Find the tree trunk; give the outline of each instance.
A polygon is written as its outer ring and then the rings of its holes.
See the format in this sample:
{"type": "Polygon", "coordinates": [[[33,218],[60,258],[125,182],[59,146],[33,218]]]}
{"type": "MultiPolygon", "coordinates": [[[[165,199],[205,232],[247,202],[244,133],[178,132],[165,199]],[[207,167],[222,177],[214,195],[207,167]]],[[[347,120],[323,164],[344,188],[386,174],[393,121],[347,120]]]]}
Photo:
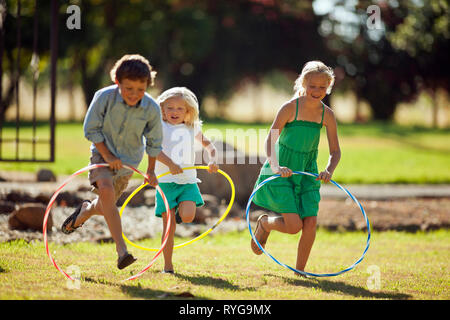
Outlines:
{"type": "Polygon", "coordinates": [[[103,67],[105,65],[100,65],[90,76],[88,73],[87,58],[85,54],[81,54],[80,62],[82,82],[82,88],[87,108],[88,108],[95,93],[95,92],[101,88],[101,80],[104,72],[103,67]]]}
{"type": "Polygon", "coordinates": [[[431,89],[432,90],[429,90],[432,101],[432,126],[433,128],[437,128],[438,126],[438,102],[437,95],[435,90],[431,89]]]}

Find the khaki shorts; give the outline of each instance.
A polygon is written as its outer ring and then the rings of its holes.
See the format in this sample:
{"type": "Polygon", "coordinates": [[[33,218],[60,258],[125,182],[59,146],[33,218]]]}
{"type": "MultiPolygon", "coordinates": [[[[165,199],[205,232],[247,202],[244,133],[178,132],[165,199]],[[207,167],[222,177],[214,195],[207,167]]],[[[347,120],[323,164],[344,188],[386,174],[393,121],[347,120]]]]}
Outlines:
{"type": "MultiPolygon", "coordinates": [[[[101,167],[89,171],[88,176],[89,181],[92,186],[92,192],[98,194],[97,181],[100,179],[111,179],[113,184],[116,198],[117,199],[120,197],[127,187],[130,179],[133,173],[127,174],[130,170],[124,169],[117,171],[112,170],[108,167],[101,167]]],[[[89,165],[103,163],[107,163],[99,153],[93,153],[90,158],[90,162],[89,165]]]]}

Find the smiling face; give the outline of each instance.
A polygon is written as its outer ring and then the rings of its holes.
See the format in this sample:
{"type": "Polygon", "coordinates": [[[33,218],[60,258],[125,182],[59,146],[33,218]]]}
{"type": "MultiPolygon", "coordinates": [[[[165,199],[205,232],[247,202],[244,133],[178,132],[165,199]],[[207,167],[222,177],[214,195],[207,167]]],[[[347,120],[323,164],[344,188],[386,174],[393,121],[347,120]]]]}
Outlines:
{"type": "Polygon", "coordinates": [[[125,102],[129,106],[134,106],[144,97],[147,87],[147,81],[135,80],[128,79],[124,79],[117,83],[120,89],[120,93],[125,102]]]}
{"type": "Polygon", "coordinates": [[[306,98],[318,101],[323,99],[326,95],[327,89],[330,83],[329,79],[326,74],[320,73],[311,73],[305,77],[304,85],[306,92],[306,98]]]}
{"type": "Polygon", "coordinates": [[[180,124],[184,122],[187,114],[187,108],[186,103],[184,99],[180,97],[173,97],[168,99],[161,103],[161,106],[163,115],[163,119],[173,125],[180,124]]]}

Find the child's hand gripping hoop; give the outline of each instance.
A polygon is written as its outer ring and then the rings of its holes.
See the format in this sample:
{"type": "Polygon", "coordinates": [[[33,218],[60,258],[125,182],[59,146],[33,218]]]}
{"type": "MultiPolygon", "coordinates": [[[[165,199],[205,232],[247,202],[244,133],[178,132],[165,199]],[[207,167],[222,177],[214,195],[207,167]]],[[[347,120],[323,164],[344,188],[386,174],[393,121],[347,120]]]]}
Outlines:
{"type": "MultiPolygon", "coordinates": [[[[223,171],[219,169],[217,172],[223,175],[228,181],[230,185],[231,189],[231,197],[227,208],[219,220],[215,224],[202,234],[195,238],[180,244],[174,246],[174,250],[188,245],[205,237],[225,219],[229,212],[234,202],[235,196],[235,187],[233,182],[229,175],[223,171]]],[[[125,201],[122,206],[119,213],[121,217],[122,214],[129,201],[147,184],[144,184],[140,186],[132,193],[129,196],[125,201]]],[[[144,250],[151,251],[155,251],[159,249],[153,248],[149,248],[141,246],[136,244],[131,241],[123,234],[123,237],[126,242],[135,247],[144,250]]],[[[203,169],[207,170],[210,168],[207,166],[195,166],[191,167],[186,167],[182,170],[203,169]]],[[[157,176],[158,179],[162,177],[170,174],[170,171],[157,176]]],[[[170,213],[170,210],[166,204],[166,211],[170,213]]],[[[168,226],[170,222],[169,220],[168,226]]]]}
{"type": "MultiPolygon", "coordinates": [[[[271,181],[280,177],[280,174],[276,174],[261,182],[254,190],[250,196],[247,204],[246,211],[246,217],[248,228],[252,238],[261,250],[269,257],[274,261],[280,265],[300,274],[316,277],[330,277],[339,275],[351,270],[357,266],[363,259],[365,255],[368,250],[370,242],[371,234],[370,224],[367,216],[362,206],[356,198],[345,188],[341,186],[333,180],[329,181],[347,194],[359,207],[362,213],[367,225],[368,236],[367,239],[366,246],[361,257],[349,267],[338,272],[334,273],[316,274],[298,270],[283,263],[278,260],[265,250],[257,240],[251,228],[249,214],[251,204],[254,196],[259,189],[265,184],[271,181]]],[[[294,174],[300,174],[314,177],[318,177],[318,174],[306,172],[298,171],[293,171],[294,174]]]]}
{"type": "MultiPolygon", "coordinates": [[[[55,267],[59,271],[70,280],[75,281],[72,277],[60,268],[52,256],[49,249],[47,235],[47,226],[49,214],[52,207],[57,197],[63,188],[73,179],[77,176],[83,173],[96,168],[104,167],[108,167],[109,165],[105,163],[101,164],[94,164],[83,168],[77,171],[66,179],[58,188],[51,198],[45,212],[43,223],[43,233],[45,246],[47,254],[50,260],[55,267]]],[[[169,221],[167,229],[161,247],[156,254],[150,263],[141,271],[135,275],[128,278],[125,280],[131,280],[136,278],[143,274],[147,270],[151,267],[156,259],[160,254],[166,244],[168,238],[170,226],[170,216],[169,221]]],[[[170,207],[165,196],[159,186],[156,186],[156,189],[161,193],[166,209],[170,207]]],[[[129,169],[145,177],[145,174],[138,170],[132,167],[127,165],[123,165],[124,167],[129,169]]]]}

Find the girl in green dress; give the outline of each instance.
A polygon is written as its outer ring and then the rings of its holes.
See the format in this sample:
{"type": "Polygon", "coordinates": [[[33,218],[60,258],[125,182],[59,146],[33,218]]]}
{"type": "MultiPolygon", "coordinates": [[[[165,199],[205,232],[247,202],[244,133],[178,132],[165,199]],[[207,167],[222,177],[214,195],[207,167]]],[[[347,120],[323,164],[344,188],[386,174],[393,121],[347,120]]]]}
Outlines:
{"type": "MultiPolygon", "coordinates": [[[[255,187],[261,182],[274,174],[280,174],[281,178],[273,180],[261,187],[255,195],[253,202],[258,205],[282,215],[269,217],[266,213],[259,217],[254,233],[257,240],[264,248],[269,234],[273,230],[294,235],[302,230],[302,234],[298,244],[296,270],[304,271],[315,238],[318,207],[320,199],[320,181],[329,182],[340,159],[341,155],[338,139],[336,119],[332,110],[321,101],[330,92],[334,82],[334,73],[332,69],[319,61],[309,61],[304,67],[295,84],[296,93],[292,99],[281,106],[273,123],[265,143],[267,159],[261,170],[255,187]],[[318,145],[322,126],[326,127],[330,155],[328,163],[325,169],[318,173],[317,162],[318,145]],[[298,174],[294,175],[292,171],[304,171],[318,174],[318,178],[298,174]]],[[[254,253],[259,255],[263,252],[252,239],[251,246],[254,253]]]]}

